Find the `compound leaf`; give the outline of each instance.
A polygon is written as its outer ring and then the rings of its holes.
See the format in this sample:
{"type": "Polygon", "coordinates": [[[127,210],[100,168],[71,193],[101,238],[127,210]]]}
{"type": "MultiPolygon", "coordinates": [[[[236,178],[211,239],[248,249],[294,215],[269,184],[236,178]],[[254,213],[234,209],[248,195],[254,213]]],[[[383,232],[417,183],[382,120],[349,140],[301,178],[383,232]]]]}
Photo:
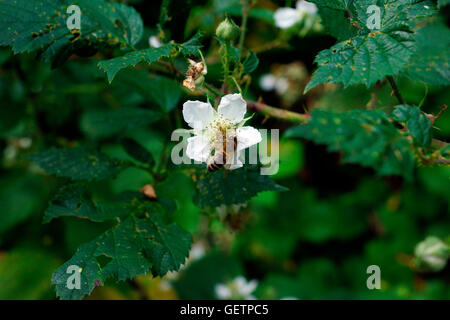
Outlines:
{"type": "Polygon", "coordinates": [[[197,193],[195,197],[195,201],[199,207],[216,207],[222,205],[227,205],[245,203],[260,192],[267,191],[286,191],[287,189],[277,184],[266,175],[262,175],[258,166],[246,166],[236,170],[221,170],[211,173],[207,172],[206,168],[198,168],[194,169],[193,178],[196,183],[196,189],[197,193]]]}
{"type": "Polygon", "coordinates": [[[292,128],[285,133],[287,137],[300,137],[308,139],[320,144],[326,144],[331,152],[339,151],[343,153],[343,161],[347,163],[354,163],[373,168],[381,175],[401,175],[408,179],[411,178],[415,163],[410,143],[390,121],[383,112],[376,110],[355,110],[344,113],[338,113],[330,111],[316,109],[311,112],[311,120],[305,125],[292,128]]]}
{"type": "Polygon", "coordinates": [[[84,45],[101,44],[130,46],[137,43],[143,35],[143,23],[139,14],[131,7],[122,4],[101,0],[35,0],[31,1],[25,0],[5,0],[0,2],[0,16],[2,16],[0,27],[3,31],[0,35],[0,45],[7,45],[12,47],[15,53],[30,52],[40,50],[45,61],[50,60],[62,52],[67,58],[73,50],[84,45]],[[80,30],[69,30],[66,23],[71,15],[66,12],[70,5],[78,5],[81,11],[80,30]]]}
{"type": "MultiPolygon", "coordinates": [[[[419,0],[410,1],[406,0],[393,1],[389,0],[378,1],[372,0],[354,0],[350,8],[342,7],[347,2],[341,1],[331,5],[331,1],[314,1],[321,7],[333,9],[341,15],[347,11],[351,12],[354,18],[353,25],[357,26],[352,37],[346,41],[342,41],[330,48],[319,53],[315,61],[319,66],[305,89],[305,93],[317,85],[327,82],[343,83],[345,87],[355,84],[362,83],[369,87],[377,81],[389,75],[395,75],[406,66],[416,49],[413,29],[420,18],[432,14],[434,6],[431,2],[419,0]],[[371,5],[380,5],[380,30],[372,30],[368,28],[367,23],[370,15],[366,10],[371,5]]],[[[351,32],[346,29],[345,33],[348,37],[351,32]]]]}
{"type": "Polygon", "coordinates": [[[120,57],[115,58],[108,60],[100,61],[98,65],[103,70],[107,73],[108,81],[112,82],[117,73],[121,70],[128,67],[132,66],[136,66],[138,63],[143,62],[150,64],[161,59],[163,57],[169,57],[172,51],[176,46],[172,44],[167,44],[157,48],[151,48],[135,51],[130,52],[120,57]]]}
{"type": "Polygon", "coordinates": [[[147,206],[143,212],[145,212],[145,218],[139,218],[131,216],[107,231],[92,241],[81,246],[72,258],[56,270],[52,277],[52,282],[56,288],[57,295],[62,299],[81,299],[92,292],[95,286],[102,284],[106,279],[113,277],[119,281],[129,279],[137,275],[146,274],[151,267],[153,275],[163,276],[169,271],[178,270],[187,258],[192,241],[192,237],[185,231],[174,224],[166,225],[159,216],[157,212],[152,212],[147,206]],[[67,284],[71,275],[67,270],[72,265],[80,268],[81,284],[80,289],[68,289],[67,284]],[[98,260],[108,260],[102,265],[98,260]]]}

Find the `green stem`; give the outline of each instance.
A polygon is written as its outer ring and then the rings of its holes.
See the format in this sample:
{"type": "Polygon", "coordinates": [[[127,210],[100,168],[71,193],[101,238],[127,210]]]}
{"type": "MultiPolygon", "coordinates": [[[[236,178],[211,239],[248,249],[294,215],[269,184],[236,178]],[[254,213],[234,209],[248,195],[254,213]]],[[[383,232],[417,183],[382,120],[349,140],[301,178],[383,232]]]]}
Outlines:
{"type": "Polygon", "coordinates": [[[230,42],[228,41],[226,41],[225,45],[224,66],[224,85],[228,83],[228,79],[230,71],[230,42]]]}
{"type": "Polygon", "coordinates": [[[257,111],[262,113],[269,117],[275,118],[286,121],[293,122],[299,124],[305,124],[309,121],[310,115],[306,114],[302,114],[290,111],[272,107],[260,102],[248,101],[248,108],[251,110],[257,111]]]}
{"type": "Polygon", "coordinates": [[[244,45],[247,28],[248,19],[250,8],[250,7],[247,2],[243,5],[242,12],[242,23],[240,36],[239,43],[239,47],[238,47],[240,51],[239,57],[239,61],[240,63],[243,53],[244,45]]]}
{"type": "Polygon", "coordinates": [[[390,84],[392,88],[393,92],[400,104],[406,104],[406,103],[403,97],[400,92],[398,87],[393,77],[392,76],[388,76],[386,77],[390,84]]]}
{"type": "Polygon", "coordinates": [[[205,88],[211,92],[215,95],[219,97],[223,96],[222,95],[222,93],[217,89],[210,85],[205,82],[203,84],[205,88]]]}

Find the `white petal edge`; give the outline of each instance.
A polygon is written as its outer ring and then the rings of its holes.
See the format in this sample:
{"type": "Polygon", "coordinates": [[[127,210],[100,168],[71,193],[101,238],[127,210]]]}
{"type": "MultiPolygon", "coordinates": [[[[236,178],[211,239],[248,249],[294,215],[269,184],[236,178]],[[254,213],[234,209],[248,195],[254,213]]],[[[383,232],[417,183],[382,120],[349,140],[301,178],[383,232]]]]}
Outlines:
{"type": "Polygon", "coordinates": [[[190,127],[195,129],[202,130],[214,119],[214,110],[211,105],[211,104],[199,101],[188,101],[183,104],[183,117],[190,127]]]}
{"type": "Polygon", "coordinates": [[[285,29],[289,28],[293,26],[298,22],[300,21],[300,15],[298,10],[293,8],[280,8],[275,11],[274,16],[275,24],[278,28],[285,29]]]}
{"type": "Polygon", "coordinates": [[[307,1],[301,0],[297,2],[296,7],[300,12],[304,12],[308,13],[312,15],[316,14],[318,10],[317,6],[313,3],[307,1]]]}
{"type": "Polygon", "coordinates": [[[236,150],[239,151],[243,150],[262,141],[261,133],[256,129],[250,126],[245,126],[236,129],[236,132],[238,143],[236,150]]]}
{"type": "Polygon", "coordinates": [[[186,155],[191,159],[196,160],[194,161],[206,162],[211,154],[211,150],[208,142],[209,142],[207,138],[206,137],[201,135],[196,135],[198,136],[194,136],[187,139],[188,145],[187,143],[186,155]]]}
{"type": "Polygon", "coordinates": [[[234,170],[243,167],[243,162],[241,161],[244,157],[245,155],[243,151],[238,151],[234,153],[233,156],[231,160],[227,159],[226,169],[230,170],[234,170]]]}
{"type": "Polygon", "coordinates": [[[241,94],[230,94],[223,96],[218,107],[218,113],[224,117],[229,119],[233,123],[238,123],[242,121],[247,110],[247,105],[241,94]]]}

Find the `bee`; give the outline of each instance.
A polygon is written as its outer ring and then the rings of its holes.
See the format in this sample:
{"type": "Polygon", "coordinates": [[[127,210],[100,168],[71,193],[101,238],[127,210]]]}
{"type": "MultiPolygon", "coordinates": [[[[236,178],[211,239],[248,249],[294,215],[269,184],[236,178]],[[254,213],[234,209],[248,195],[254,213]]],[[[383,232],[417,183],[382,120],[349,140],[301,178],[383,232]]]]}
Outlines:
{"type": "Polygon", "coordinates": [[[207,170],[210,172],[215,172],[222,168],[227,163],[227,159],[231,159],[233,155],[236,151],[238,142],[236,136],[228,136],[224,135],[224,137],[218,143],[214,151],[214,155],[210,157],[207,163],[207,170]]]}

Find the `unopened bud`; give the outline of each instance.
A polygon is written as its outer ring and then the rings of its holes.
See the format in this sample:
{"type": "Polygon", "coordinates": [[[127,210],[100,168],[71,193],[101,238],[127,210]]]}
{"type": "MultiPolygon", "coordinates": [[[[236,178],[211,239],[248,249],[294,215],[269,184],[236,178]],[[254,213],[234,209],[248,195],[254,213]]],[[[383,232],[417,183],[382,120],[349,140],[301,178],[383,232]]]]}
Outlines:
{"type": "Polygon", "coordinates": [[[415,249],[414,254],[415,252],[416,263],[419,267],[425,271],[430,271],[437,272],[442,270],[445,266],[447,261],[450,256],[450,249],[448,245],[444,242],[438,238],[433,236],[429,236],[423,241],[418,244],[415,249]]]}
{"type": "Polygon", "coordinates": [[[216,33],[217,37],[225,41],[232,41],[238,38],[240,33],[240,31],[239,27],[235,24],[233,20],[226,17],[225,20],[220,23],[216,30],[216,33]]]}

